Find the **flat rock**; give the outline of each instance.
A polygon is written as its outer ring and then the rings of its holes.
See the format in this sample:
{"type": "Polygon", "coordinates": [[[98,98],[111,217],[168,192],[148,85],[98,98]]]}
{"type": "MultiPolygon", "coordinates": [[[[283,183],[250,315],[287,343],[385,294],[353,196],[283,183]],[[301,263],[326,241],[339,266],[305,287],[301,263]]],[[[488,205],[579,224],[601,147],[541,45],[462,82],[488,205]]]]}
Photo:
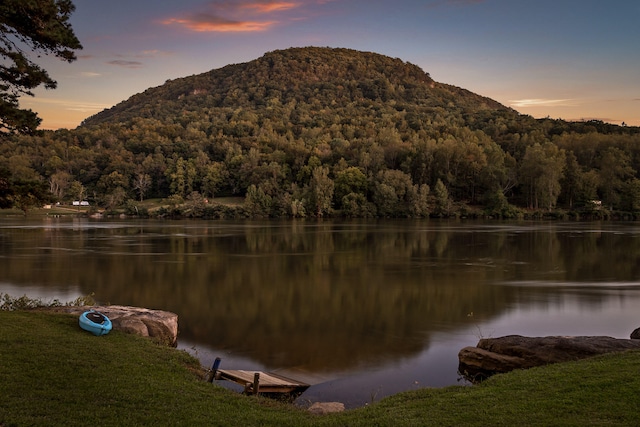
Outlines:
{"type": "Polygon", "coordinates": [[[90,310],[94,310],[103,313],[111,320],[114,330],[117,330],[146,337],[150,337],[160,342],[174,347],[177,346],[178,324],[178,315],[172,312],[135,307],[111,305],[113,306],[83,306],[77,307],[71,306],[57,307],[53,311],[70,313],[79,315],[85,311],[90,310]]]}
{"type": "Polygon", "coordinates": [[[465,347],[459,353],[459,372],[472,381],[485,378],[493,374],[507,372],[517,369],[523,369],[561,362],[572,361],[607,353],[636,349],[640,349],[640,340],[630,339],[619,339],[602,336],[580,336],[572,337],[560,336],[538,337],[527,337],[515,335],[497,338],[481,339],[475,347],[465,347]]]}
{"type": "Polygon", "coordinates": [[[318,415],[322,415],[331,413],[344,412],[345,408],[344,404],[339,402],[315,402],[307,409],[310,413],[318,415]]]}

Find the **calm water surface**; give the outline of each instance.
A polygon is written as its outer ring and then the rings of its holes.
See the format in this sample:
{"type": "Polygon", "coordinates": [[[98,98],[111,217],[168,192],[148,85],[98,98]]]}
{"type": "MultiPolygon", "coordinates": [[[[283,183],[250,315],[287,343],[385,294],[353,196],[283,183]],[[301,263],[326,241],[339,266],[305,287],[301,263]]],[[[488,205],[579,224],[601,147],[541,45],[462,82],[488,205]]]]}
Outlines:
{"type": "Polygon", "coordinates": [[[209,367],[216,356],[222,358],[222,368],[271,370],[313,383],[297,402],[342,401],[349,407],[361,406],[399,391],[464,383],[457,374],[457,352],[463,347],[476,344],[479,338],[516,334],[535,336],[552,335],[606,335],[625,339],[640,323],[640,227],[633,223],[620,223],[380,221],[290,221],[256,222],[207,221],[103,221],[82,219],[0,220],[0,293],[66,301],[92,293],[99,302],[168,310],[179,314],[179,346],[200,358],[209,367]]]}

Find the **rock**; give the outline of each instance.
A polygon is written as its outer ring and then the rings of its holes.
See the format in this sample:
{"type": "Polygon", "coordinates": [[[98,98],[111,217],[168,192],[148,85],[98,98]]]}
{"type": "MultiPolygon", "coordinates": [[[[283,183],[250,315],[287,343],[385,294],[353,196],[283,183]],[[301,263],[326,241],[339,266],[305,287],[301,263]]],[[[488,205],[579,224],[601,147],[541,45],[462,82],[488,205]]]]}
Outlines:
{"type": "Polygon", "coordinates": [[[631,333],[630,338],[633,339],[640,339],[640,328],[637,328],[631,333]]]}
{"type": "Polygon", "coordinates": [[[344,412],[345,408],[344,404],[339,402],[315,402],[309,407],[308,411],[313,414],[322,415],[331,413],[344,412]]]}
{"type": "Polygon", "coordinates": [[[482,373],[493,373],[508,372],[515,369],[520,369],[524,368],[525,362],[523,358],[512,356],[508,356],[492,352],[475,347],[465,347],[459,353],[460,366],[464,365],[464,369],[458,368],[461,373],[467,372],[469,376],[475,377],[479,375],[481,378],[488,376],[482,373]]]}
{"type": "Polygon", "coordinates": [[[482,379],[494,374],[507,372],[517,369],[524,369],[554,363],[577,360],[601,354],[636,349],[640,349],[640,340],[622,339],[600,336],[591,337],[587,336],[567,337],[560,336],[538,337],[526,337],[514,335],[499,338],[481,339],[475,347],[465,347],[459,353],[459,372],[472,381],[482,379]]]}
{"type": "Polygon", "coordinates": [[[178,315],[172,312],[134,307],[112,305],[114,306],[92,306],[78,307],[68,306],[56,308],[55,311],[70,313],[79,315],[85,311],[90,310],[98,311],[106,315],[111,321],[113,326],[113,330],[117,330],[146,337],[150,337],[162,343],[175,347],[177,346],[178,324],[178,315]]]}

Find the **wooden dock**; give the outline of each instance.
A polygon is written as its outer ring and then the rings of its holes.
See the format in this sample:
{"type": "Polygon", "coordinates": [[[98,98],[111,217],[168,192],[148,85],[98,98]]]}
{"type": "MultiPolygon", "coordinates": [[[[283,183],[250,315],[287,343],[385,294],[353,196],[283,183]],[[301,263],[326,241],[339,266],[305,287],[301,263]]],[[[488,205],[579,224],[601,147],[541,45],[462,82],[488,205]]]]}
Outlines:
{"type": "Polygon", "coordinates": [[[209,382],[213,382],[213,380],[227,380],[238,384],[244,387],[244,393],[247,394],[288,395],[293,398],[297,397],[311,386],[306,383],[271,372],[219,369],[220,362],[220,358],[216,358],[208,378],[209,382]]]}

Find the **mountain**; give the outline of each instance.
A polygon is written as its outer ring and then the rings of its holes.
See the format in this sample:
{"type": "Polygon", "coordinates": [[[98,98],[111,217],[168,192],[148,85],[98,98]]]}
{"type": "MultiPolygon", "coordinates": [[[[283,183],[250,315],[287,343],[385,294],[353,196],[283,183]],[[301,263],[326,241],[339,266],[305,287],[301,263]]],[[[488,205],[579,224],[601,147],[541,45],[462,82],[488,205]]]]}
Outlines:
{"type": "Polygon", "coordinates": [[[103,123],[128,121],[133,118],[152,118],[162,120],[187,113],[205,109],[236,108],[240,107],[257,112],[263,111],[275,102],[284,105],[294,102],[298,105],[306,104],[319,110],[368,109],[377,103],[393,104],[397,109],[409,109],[423,114],[434,112],[433,108],[442,108],[450,112],[473,113],[482,110],[509,110],[497,102],[460,88],[436,82],[418,66],[379,54],[343,49],[308,47],[274,51],[247,63],[230,65],[206,73],[168,81],[162,86],[149,89],[85,120],[83,124],[87,126],[103,123]]]}
{"type": "Polygon", "coordinates": [[[573,217],[622,218],[640,216],[640,128],[610,125],[599,121],[573,122],[527,117],[490,99],[461,88],[434,81],[423,69],[399,59],[356,50],[310,47],[274,51],[252,61],[170,81],[136,95],[85,120],[77,129],[49,132],[33,138],[13,138],[0,145],[0,206],[22,205],[24,209],[43,200],[48,192],[54,201],[91,200],[92,206],[137,215],[145,209],[138,204],[146,198],[159,199],[163,207],[155,214],[201,217],[408,217],[487,216],[508,218],[525,217],[573,217]],[[227,195],[244,203],[232,205],[214,202],[227,195]]]}

